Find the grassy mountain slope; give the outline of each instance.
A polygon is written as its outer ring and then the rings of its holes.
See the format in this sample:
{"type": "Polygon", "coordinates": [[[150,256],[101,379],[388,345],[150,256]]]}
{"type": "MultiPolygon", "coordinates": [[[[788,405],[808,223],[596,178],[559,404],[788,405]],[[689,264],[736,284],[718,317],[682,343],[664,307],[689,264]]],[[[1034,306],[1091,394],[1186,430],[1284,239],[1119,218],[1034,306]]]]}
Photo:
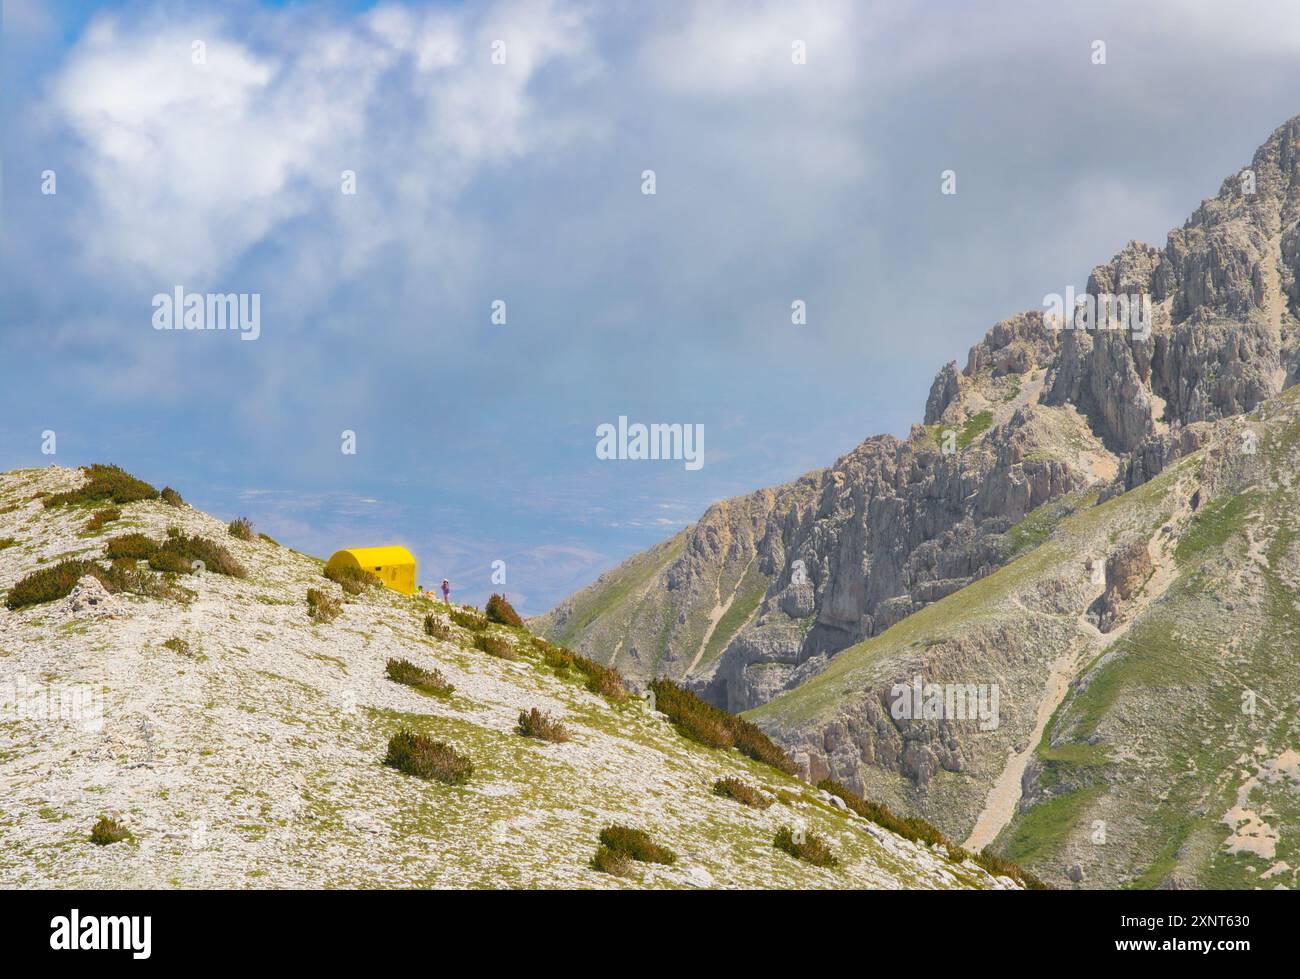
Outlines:
{"type": "Polygon", "coordinates": [[[152,498],[121,504],[115,520],[104,503],[45,506],[46,496],[81,486],[83,472],[55,467],[0,475],[0,586],[13,601],[17,582],[67,559],[95,560],[99,574],[110,575],[105,543],[140,533],[159,543],[174,529],[220,543],[247,571],[243,579],[216,573],[161,575],[124,560],[149,586],[115,592],[95,608],[74,607],[75,595],[0,612],[0,885],[11,887],[1001,887],[1010,882],[890,833],[835,804],[829,795],[736,753],[704,747],[679,735],[663,716],[635,697],[619,704],[588,690],[575,670],[551,668],[527,631],[495,625],[477,631],[447,624],[445,607],[375,587],[352,597],[322,575],[322,563],[263,538],[239,539],[211,516],[152,498]],[[427,781],[382,765],[390,737],[403,728],[449,743],[475,766],[464,785],[427,781]],[[592,868],[599,831],[615,823],[638,826],[677,855],[673,865],[634,862],[625,877],[592,868]],[[818,868],[773,846],[779,829],[800,827],[827,840],[839,864],[818,868]],[[387,678],[384,666],[395,657],[441,673],[455,688],[449,697],[432,696],[387,678]],[[550,743],[517,734],[520,712],[545,710],[569,729],[566,743],[550,743]],[[100,720],[51,710],[49,697],[91,690],[103,698],[100,720]],[[711,791],[722,778],[738,778],[772,802],[766,809],[750,808],[711,791]],[[132,836],[114,845],[94,846],[90,828],[104,815],[116,819],[132,836]],[[343,604],[333,621],[313,621],[306,612],[308,588],[343,604]],[[473,646],[481,634],[514,648],[519,659],[499,658],[473,646]],[[424,619],[433,612],[447,638],[425,634],[424,619]]]}

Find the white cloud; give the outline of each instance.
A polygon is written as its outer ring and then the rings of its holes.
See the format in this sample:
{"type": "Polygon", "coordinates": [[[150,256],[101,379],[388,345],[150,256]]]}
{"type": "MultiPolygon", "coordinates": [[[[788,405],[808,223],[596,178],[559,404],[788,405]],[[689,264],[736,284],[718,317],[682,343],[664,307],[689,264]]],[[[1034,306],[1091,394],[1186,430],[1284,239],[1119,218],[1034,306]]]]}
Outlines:
{"type": "Polygon", "coordinates": [[[360,265],[386,244],[399,241],[406,254],[433,262],[461,249],[452,208],[481,169],[527,153],[547,137],[536,119],[528,89],[541,69],[586,49],[581,18],[570,9],[547,3],[503,3],[467,12],[421,11],[392,4],[338,23],[305,19],[289,31],[285,13],[260,13],[254,26],[213,17],[181,25],[172,20],[128,26],[111,15],[99,18],[74,47],[52,87],[51,108],[83,144],[94,203],[84,217],[87,258],[95,268],[124,270],[143,280],[199,287],[227,270],[251,249],[297,220],[323,221],[327,227],[295,251],[292,279],[306,291],[360,265]],[[343,198],[339,175],[346,169],[357,171],[358,199],[343,198]],[[491,64],[491,43],[500,34],[508,41],[506,64],[491,64]],[[193,64],[190,45],[197,39],[206,44],[206,64],[193,64]]]}

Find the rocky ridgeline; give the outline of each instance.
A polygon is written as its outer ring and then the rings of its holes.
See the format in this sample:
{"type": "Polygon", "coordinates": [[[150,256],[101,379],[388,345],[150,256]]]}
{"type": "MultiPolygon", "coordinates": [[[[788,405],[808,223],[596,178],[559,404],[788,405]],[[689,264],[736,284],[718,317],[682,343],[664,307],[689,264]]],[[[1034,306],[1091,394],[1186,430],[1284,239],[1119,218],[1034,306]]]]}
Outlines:
{"type": "Polygon", "coordinates": [[[1090,275],[1087,294],[1148,297],[1152,312],[1151,331],[1060,329],[1039,311],[1024,312],[994,326],[970,351],[964,369],[952,362],[938,372],[927,399],[925,419],[905,442],[885,435],[872,438],[831,466],[784,486],[717,504],[671,542],[636,557],[536,621],[537,627],[642,679],[658,674],[682,680],[731,711],[755,707],[821,673],[837,654],[990,573],[1018,551],[1013,528],[1035,509],[1096,487],[1099,502],[1140,485],[1206,443],[1208,422],[1250,410],[1295,382],[1300,359],[1297,149],[1300,118],[1278,129],[1250,161],[1254,193],[1243,194],[1243,175],[1233,175],[1160,250],[1134,241],[1090,275]]]}

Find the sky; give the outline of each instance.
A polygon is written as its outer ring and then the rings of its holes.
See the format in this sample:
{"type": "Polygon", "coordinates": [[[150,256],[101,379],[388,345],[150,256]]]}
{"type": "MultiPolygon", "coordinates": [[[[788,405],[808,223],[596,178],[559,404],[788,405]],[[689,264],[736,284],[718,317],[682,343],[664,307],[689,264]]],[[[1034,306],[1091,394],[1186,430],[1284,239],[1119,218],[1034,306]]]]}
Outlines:
{"type": "Polygon", "coordinates": [[[501,590],[526,614],[540,613],[621,560],[690,524],[713,502],[822,468],[874,433],[904,435],[921,416],[932,376],[1000,320],[1075,286],[1132,238],[1158,245],[1300,105],[1300,5],[1293,2],[851,2],[816,0],[675,3],[490,0],[472,3],[81,2],[6,0],[3,5],[3,267],[0,271],[0,468],[113,462],[223,519],[244,516],[284,544],[323,557],[342,547],[402,543],[415,552],[423,585],[451,578],[454,598],[478,603],[501,590]],[[155,295],[184,292],[258,296],[259,334],[155,329],[155,295]],[[704,427],[704,462],[598,458],[596,429],[619,420],[704,427]]]}

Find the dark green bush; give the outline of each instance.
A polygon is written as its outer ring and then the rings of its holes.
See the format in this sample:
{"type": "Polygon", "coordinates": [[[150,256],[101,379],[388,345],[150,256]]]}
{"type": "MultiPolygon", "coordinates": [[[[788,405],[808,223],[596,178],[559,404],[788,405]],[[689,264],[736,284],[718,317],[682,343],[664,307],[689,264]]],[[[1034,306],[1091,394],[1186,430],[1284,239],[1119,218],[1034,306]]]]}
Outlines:
{"type": "Polygon", "coordinates": [[[149,558],[150,564],[156,571],[189,572],[196,570],[193,563],[200,560],[204,570],[237,578],[247,578],[247,571],[224,547],[206,538],[187,535],[182,532],[167,538],[149,558]]]}
{"type": "Polygon", "coordinates": [[[651,682],[650,689],[654,692],[656,710],[666,715],[683,736],[711,747],[724,748],[735,747],[746,756],[769,765],[786,774],[794,774],[797,768],[784,752],[755,725],[702,700],[697,696],[665,678],[659,678],[651,682]]]}
{"type": "Polygon", "coordinates": [[[737,778],[727,777],[715,781],[713,785],[713,794],[732,799],[743,804],[754,808],[765,809],[771,805],[773,800],[763,793],[737,778]]]}
{"type": "Polygon", "coordinates": [[[599,837],[600,843],[612,850],[625,855],[637,861],[661,864],[673,864],[676,860],[676,855],[670,850],[653,842],[649,834],[640,829],[621,825],[611,825],[601,830],[599,837]]]}
{"type": "Polygon", "coordinates": [[[163,646],[179,654],[186,656],[193,656],[193,651],[191,645],[184,637],[174,636],[163,642],[163,646]]]}
{"type": "Polygon", "coordinates": [[[407,685],[427,693],[439,696],[450,696],[454,691],[454,686],[437,670],[426,670],[405,659],[390,658],[387,662],[386,669],[388,677],[393,681],[407,685]]]}
{"type": "Polygon", "coordinates": [[[107,523],[121,519],[121,510],[117,507],[111,506],[95,510],[85,526],[85,533],[98,533],[107,523]]]}
{"type": "Polygon", "coordinates": [[[233,520],[229,523],[227,528],[229,535],[238,539],[249,542],[253,541],[255,538],[252,522],[247,518],[241,517],[233,520]]]}
{"type": "Polygon", "coordinates": [[[596,870],[618,876],[626,876],[632,870],[632,861],[627,855],[602,844],[597,849],[591,861],[591,867],[596,870]]]}
{"type": "Polygon", "coordinates": [[[111,560],[122,558],[129,558],[135,560],[143,560],[148,559],[156,553],[159,547],[158,543],[142,533],[132,533],[110,539],[105,546],[104,557],[111,560]]]}
{"type": "Polygon", "coordinates": [[[108,817],[101,817],[93,826],[90,837],[91,842],[100,845],[107,845],[129,839],[131,835],[125,827],[116,821],[108,817]]]}
{"type": "Polygon", "coordinates": [[[474,637],[474,647],[496,657],[512,661],[519,660],[520,656],[512,644],[499,637],[485,634],[479,634],[474,637]]]}
{"type": "Polygon", "coordinates": [[[178,491],[168,485],[161,491],[160,496],[163,502],[174,507],[180,507],[184,505],[184,501],[178,491]]]}
{"type": "Polygon", "coordinates": [[[1052,889],[1037,877],[1013,863],[997,856],[986,849],[976,856],[945,838],[942,832],[927,821],[916,817],[899,817],[882,804],[865,799],[835,780],[827,778],[817,783],[817,788],[839,797],[855,813],[904,838],[931,846],[943,845],[948,852],[951,860],[959,863],[968,858],[995,876],[1006,876],[1016,880],[1028,889],[1052,889]]]}
{"type": "Polygon", "coordinates": [[[451,628],[439,618],[431,614],[426,615],[423,623],[423,627],[425,634],[441,640],[450,640],[454,637],[451,628]]]}
{"type": "Polygon", "coordinates": [[[586,689],[620,703],[629,699],[625,681],[617,669],[603,665],[563,647],[557,646],[535,636],[532,643],[541,651],[544,662],[559,673],[565,673],[570,669],[576,669],[584,675],[586,689]]]}
{"type": "Polygon", "coordinates": [[[367,588],[380,586],[382,582],[378,577],[371,573],[362,569],[349,566],[334,566],[326,565],[323,572],[324,577],[340,585],[346,594],[357,595],[361,593],[367,588]]]}
{"type": "Polygon", "coordinates": [[[408,774],[427,779],[434,779],[450,784],[464,784],[473,774],[473,764],[469,759],[459,754],[451,745],[436,741],[408,730],[401,730],[390,738],[387,754],[383,763],[408,774]]]}
{"type": "Polygon", "coordinates": [[[15,546],[19,543],[17,539],[12,537],[0,538],[0,550],[2,550],[15,546]]]}
{"type": "Polygon", "coordinates": [[[488,621],[484,616],[470,610],[453,607],[449,609],[448,614],[452,622],[471,631],[478,631],[487,627],[488,621]]]}
{"type": "Polygon", "coordinates": [[[160,495],[158,490],[149,484],[132,476],[116,466],[96,464],[81,469],[89,479],[80,489],[44,496],[43,505],[48,508],[64,504],[87,503],[101,501],[110,501],[117,504],[125,504],[142,500],[157,499],[160,495]]]}
{"type": "Polygon", "coordinates": [[[569,740],[569,734],[564,725],[547,714],[535,707],[528,711],[521,711],[517,726],[518,733],[522,735],[552,742],[561,743],[569,740]]]}
{"type": "Polygon", "coordinates": [[[795,836],[789,827],[783,827],[777,832],[774,842],[774,846],[801,860],[820,867],[832,867],[838,865],[838,860],[833,854],[827,842],[816,833],[808,832],[804,834],[802,840],[796,841],[795,836]]]}
{"type": "Polygon", "coordinates": [[[339,616],[342,611],[341,602],[323,591],[313,588],[307,590],[306,601],[308,614],[311,619],[318,622],[330,622],[339,616]]]}
{"type": "Polygon", "coordinates": [[[69,595],[82,576],[91,575],[100,579],[110,591],[114,590],[105,580],[106,575],[94,562],[83,560],[66,560],[51,567],[38,570],[18,581],[9,591],[6,598],[6,607],[12,610],[23,607],[61,599],[69,595]]]}
{"type": "Polygon", "coordinates": [[[524,624],[522,620],[505,597],[494,592],[490,597],[485,607],[486,616],[488,620],[503,625],[522,628],[524,624]]]}
{"type": "Polygon", "coordinates": [[[257,538],[276,547],[280,546],[276,540],[267,534],[258,532],[257,538]]]}

